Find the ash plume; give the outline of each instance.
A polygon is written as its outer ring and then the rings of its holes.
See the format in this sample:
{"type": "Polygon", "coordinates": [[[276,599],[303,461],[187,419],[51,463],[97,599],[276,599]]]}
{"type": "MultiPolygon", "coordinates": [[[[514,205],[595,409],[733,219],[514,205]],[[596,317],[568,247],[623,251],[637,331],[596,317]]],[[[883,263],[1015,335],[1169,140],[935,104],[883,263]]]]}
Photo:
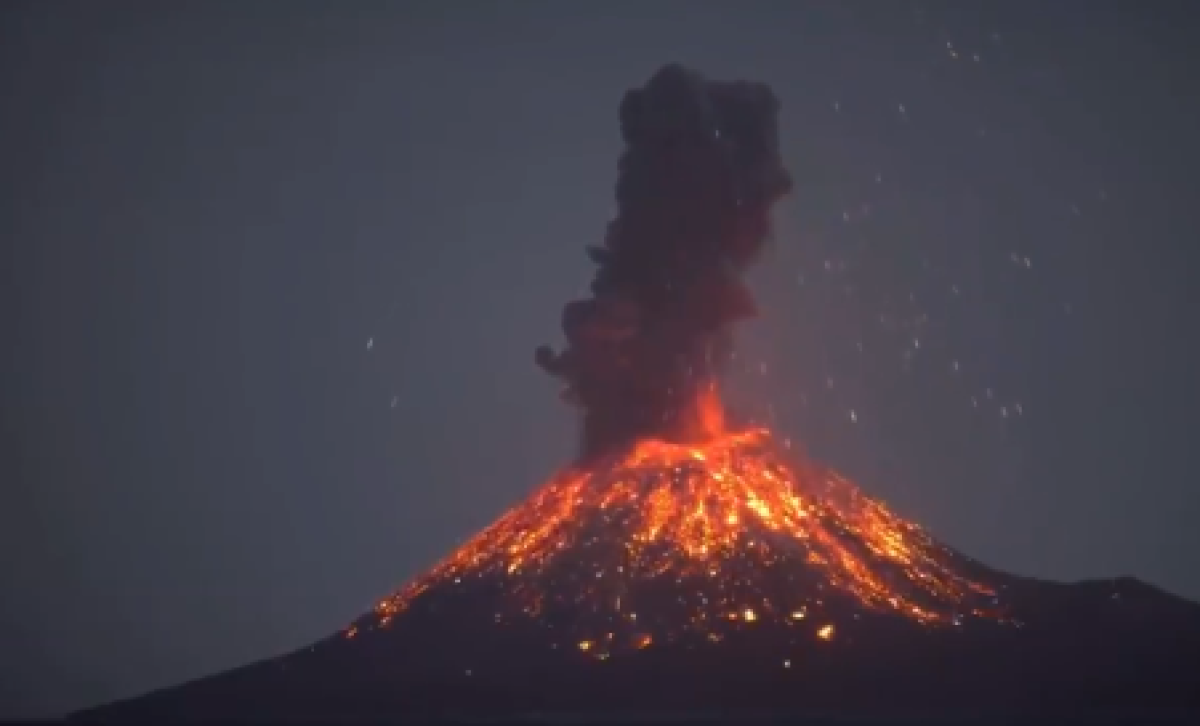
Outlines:
{"type": "Polygon", "coordinates": [[[732,349],[731,324],[756,314],[754,299],[739,275],[759,254],[769,233],[771,207],[793,184],[780,159],[777,127],[778,101],[768,86],[759,83],[711,81],[679,65],[668,65],[656,73],[644,87],[627,91],[620,107],[620,125],[626,147],[618,163],[617,210],[601,246],[588,247],[587,254],[597,265],[590,298],[566,304],[561,321],[568,345],[559,353],[544,345],[536,351],[535,362],[564,383],[563,397],[583,409],[582,458],[587,459],[617,451],[649,435],[674,441],[688,434],[689,410],[702,386],[712,385],[732,349]]]}

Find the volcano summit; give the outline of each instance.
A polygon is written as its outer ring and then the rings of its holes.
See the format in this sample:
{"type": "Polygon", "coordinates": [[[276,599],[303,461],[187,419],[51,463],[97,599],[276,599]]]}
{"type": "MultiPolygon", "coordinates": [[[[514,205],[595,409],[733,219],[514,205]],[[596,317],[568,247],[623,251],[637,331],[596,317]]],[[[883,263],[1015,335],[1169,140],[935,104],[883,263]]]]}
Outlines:
{"type": "Polygon", "coordinates": [[[565,384],[563,396],[583,410],[582,446],[574,463],[437,565],[332,637],[292,654],[149,695],[78,714],[78,718],[348,719],[441,715],[511,716],[538,712],[603,713],[990,712],[1195,709],[1200,705],[1200,608],[1129,578],[1064,585],[1002,574],[955,552],[833,472],[797,456],[766,428],[728,424],[719,397],[719,372],[731,349],[730,325],[754,313],[754,303],[738,275],[755,257],[767,236],[770,207],[792,184],[777,154],[776,99],[764,85],[714,82],[670,65],[622,102],[623,154],[617,191],[619,210],[602,247],[588,249],[599,268],[589,298],[564,309],[565,351],[538,349],[536,362],[565,384]]]}

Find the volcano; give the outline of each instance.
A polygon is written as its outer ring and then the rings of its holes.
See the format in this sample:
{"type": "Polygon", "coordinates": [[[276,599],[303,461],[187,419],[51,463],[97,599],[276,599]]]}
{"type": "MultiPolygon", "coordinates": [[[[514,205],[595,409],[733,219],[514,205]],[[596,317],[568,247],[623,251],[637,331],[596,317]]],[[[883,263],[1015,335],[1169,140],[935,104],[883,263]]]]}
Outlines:
{"type": "Polygon", "coordinates": [[[645,441],[625,454],[583,470],[565,470],[421,577],[381,602],[343,631],[298,652],[217,676],[80,714],[80,718],[248,718],[269,720],[521,715],[535,713],[721,713],[1019,711],[1196,708],[1200,703],[1200,607],[1127,578],[1064,585],[1006,575],[954,552],[835,473],[794,456],[764,428],[713,432],[702,445],[645,441]]]}
{"type": "Polygon", "coordinates": [[[538,349],[535,362],[564,385],[562,397],[582,410],[582,443],[575,461],[441,562],[332,636],[297,652],[167,690],[77,714],[79,719],[392,719],[423,716],[507,717],[532,714],[662,714],[927,713],[1198,709],[1200,705],[1200,607],[1129,578],[1061,585],[1002,573],[956,552],[831,470],[800,455],[768,428],[727,419],[720,395],[720,368],[731,352],[730,325],[757,310],[738,274],[754,260],[767,235],[769,207],[792,187],[778,156],[775,97],[761,84],[711,82],[679,66],[668,66],[623,99],[620,114],[625,146],[617,189],[618,212],[602,245],[587,251],[599,268],[588,299],[569,303],[562,313],[566,350],[538,349]]]}

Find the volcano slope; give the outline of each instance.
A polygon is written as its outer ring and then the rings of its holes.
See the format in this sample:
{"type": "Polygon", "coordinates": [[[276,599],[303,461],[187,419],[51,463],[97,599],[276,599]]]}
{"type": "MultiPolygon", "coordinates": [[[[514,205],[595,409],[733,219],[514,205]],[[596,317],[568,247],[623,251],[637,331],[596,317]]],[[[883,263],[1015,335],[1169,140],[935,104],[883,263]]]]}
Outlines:
{"type": "Polygon", "coordinates": [[[1129,578],[1059,585],[999,573],[945,547],[831,471],[795,459],[764,430],[751,429],[692,446],[650,441],[587,471],[565,471],[432,569],[339,633],[302,651],[188,684],[79,714],[79,718],[376,718],[434,714],[508,716],[534,712],[746,712],[946,710],[1023,711],[1195,708],[1200,700],[1200,608],[1129,578]]]}

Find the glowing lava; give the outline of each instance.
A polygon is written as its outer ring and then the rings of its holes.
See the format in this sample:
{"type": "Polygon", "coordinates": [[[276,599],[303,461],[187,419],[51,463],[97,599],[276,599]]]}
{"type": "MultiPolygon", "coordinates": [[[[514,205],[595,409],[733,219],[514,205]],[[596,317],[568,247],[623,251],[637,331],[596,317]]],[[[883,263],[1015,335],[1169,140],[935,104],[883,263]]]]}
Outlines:
{"type": "Polygon", "coordinates": [[[496,623],[519,617],[561,622],[580,653],[602,657],[618,649],[634,649],[693,635],[715,643],[735,628],[763,627],[773,623],[810,630],[818,640],[831,640],[836,632],[827,614],[832,600],[848,601],[864,611],[889,613],[932,626],[960,623],[963,617],[999,618],[982,603],[992,604],[993,589],[964,575],[964,559],[938,544],[919,527],[895,515],[835,473],[793,460],[765,428],[727,432],[715,390],[697,403],[690,443],[644,441],[622,456],[590,469],[563,471],[521,505],[511,510],[426,574],[377,605],[371,626],[385,626],[432,590],[462,588],[473,582],[489,582],[503,593],[496,623]]]}

